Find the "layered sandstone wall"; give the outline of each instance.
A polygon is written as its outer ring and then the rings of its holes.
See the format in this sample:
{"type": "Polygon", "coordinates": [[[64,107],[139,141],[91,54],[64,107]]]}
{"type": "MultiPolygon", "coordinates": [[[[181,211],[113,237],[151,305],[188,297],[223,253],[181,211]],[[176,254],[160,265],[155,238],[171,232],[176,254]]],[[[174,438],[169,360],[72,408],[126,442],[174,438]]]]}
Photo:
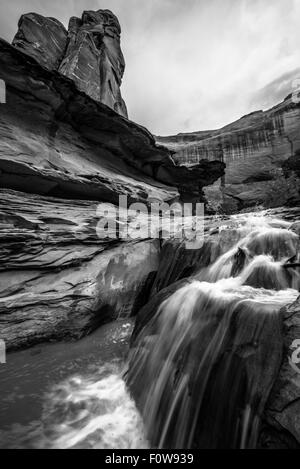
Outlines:
{"type": "Polygon", "coordinates": [[[300,202],[300,180],[297,171],[298,152],[300,148],[300,104],[295,102],[290,95],[284,102],[265,112],[259,111],[243,117],[236,122],[216,131],[198,132],[168,137],[157,137],[157,142],[164,145],[175,152],[174,158],[177,163],[193,166],[203,159],[223,161],[226,165],[226,174],[220,181],[205,189],[206,196],[211,207],[215,210],[223,212],[234,212],[244,208],[259,206],[272,207],[283,205],[294,205],[300,202]]]}

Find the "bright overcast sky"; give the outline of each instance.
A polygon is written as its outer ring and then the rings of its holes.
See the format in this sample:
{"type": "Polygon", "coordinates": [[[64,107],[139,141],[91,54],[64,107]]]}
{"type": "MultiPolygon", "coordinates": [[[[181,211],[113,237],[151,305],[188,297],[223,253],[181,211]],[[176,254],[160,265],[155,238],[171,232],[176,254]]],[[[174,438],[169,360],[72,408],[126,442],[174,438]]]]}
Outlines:
{"type": "Polygon", "coordinates": [[[266,108],[278,102],[290,92],[293,79],[300,76],[300,0],[50,0],[0,0],[0,36],[11,41],[17,28],[17,21],[22,13],[32,11],[60,19],[67,27],[69,16],[80,16],[84,9],[110,9],[118,16],[122,29],[122,47],[126,62],[126,69],[122,87],[122,93],[128,107],[130,118],[158,135],[164,135],[216,128],[226,124],[253,110],[266,108]]]}

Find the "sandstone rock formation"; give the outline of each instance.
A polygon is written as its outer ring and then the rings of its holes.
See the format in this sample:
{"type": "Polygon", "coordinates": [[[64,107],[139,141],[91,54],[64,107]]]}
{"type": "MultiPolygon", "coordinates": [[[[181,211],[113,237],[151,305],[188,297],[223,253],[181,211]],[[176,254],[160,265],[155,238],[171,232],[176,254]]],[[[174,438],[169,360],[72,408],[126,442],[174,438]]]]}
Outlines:
{"type": "Polygon", "coordinates": [[[108,204],[100,204],[86,201],[49,198],[7,190],[0,190],[1,203],[0,214],[0,311],[1,339],[5,341],[9,350],[27,346],[43,341],[78,338],[94,329],[105,322],[121,317],[129,317],[145,303],[148,279],[157,271],[159,259],[159,244],[157,240],[123,242],[112,239],[102,239],[98,236],[97,225],[101,219],[99,212],[109,208],[108,204]]]}
{"type": "Polygon", "coordinates": [[[47,18],[34,13],[30,13],[21,16],[18,26],[18,31],[13,41],[13,45],[20,50],[38,61],[41,65],[49,70],[57,70],[64,56],[67,45],[67,39],[68,35],[66,30],[62,23],[53,18],[47,18]]]}
{"type": "Polygon", "coordinates": [[[300,140],[300,103],[295,103],[290,95],[284,102],[265,112],[261,111],[250,114],[231,124],[219,130],[202,132],[197,132],[168,137],[157,137],[157,142],[166,146],[175,153],[174,160],[179,163],[193,166],[203,159],[223,161],[226,165],[226,175],[219,181],[204,190],[212,210],[228,213],[255,206],[274,207],[299,204],[300,200],[299,158],[300,140]]]}
{"type": "Polygon", "coordinates": [[[197,196],[201,199],[202,184],[206,185],[218,179],[224,172],[224,165],[218,161],[204,162],[192,168],[175,165],[169,151],[165,148],[157,146],[152,135],[145,129],[119,116],[114,112],[80,92],[72,82],[58,73],[47,71],[32,59],[17,50],[4,41],[0,41],[0,78],[5,81],[7,89],[7,103],[1,106],[0,122],[2,138],[0,152],[0,180],[2,187],[29,192],[96,200],[104,200],[117,203],[120,194],[128,195],[129,200],[146,202],[150,199],[173,200],[181,193],[192,198],[197,196]]]}
{"type": "Polygon", "coordinates": [[[120,44],[121,29],[117,18],[108,10],[100,10],[96,12],[90,11],[84,11],[81,19],[74,17],[70,19],[68,32],[60,22],[53,18],[46,18],[33,12],[22,16],[19,22],[19,29],[13,41],[13,45],[35,59],[46,68],[52,71],[57,70],[74,81],[79,89],[94,99],[105,104],[123,116],[127,117],[127,109],[121,95],[120,88],[125,68],[125,63],[120,44]]]}
{"type": "MultiPolygon", "coordinates": [[[[6,103],[0,105],[0,184],[1,190],[0,223],[0,310],[1,338],[5,339],[9,350],[26,347],[38,342],[80,337],[107,321],[117,317],[134,315],[148,299],[159,262],[160,244],[147,236],[135,242],[129,239],[117,240],[113,235],[109,241],[99,237],[96,228],[107,203],[118,206],[120,194],[128,197],[128,203],[139,202],[149,205],[153,199],[159,202],[186,199],[203,200],[202,186],[216,180],[225,172],[222,162],[204,162],[192,168],[176,165],[168,149],[156,145],[154,138],[146,129],[126,119],[79,88],[72,77],[68,78],[57,69],[58,58],[63,48],[63,34],[56,50],[51,41],[57,41],[52,22],[61,30],[59,23],[51,19],[40,19],[31,15],[21,19],[17,48],[0,39],[0,78],[6,83],[6,103]]],[[[91,37],[88,29],[106,44],[105,61],[122,70],[122,61],[118,63],[120,50],[114,55],[118,43],[116,19],[109,14],[85,13],[73,47],[69,38],[69,46],[76,55],[81,39],[91,37]],[[105,35],[97,22],[101,16],[105,35]]],[[[121,225],[117,214],[112,214],[118,230],[121,225]]],[[[64,61],[63,66],[70,71],[70,62],[64,61]]],[[[86,68],[88,64],[82,64],[82,78],[86,68]]]]}
{"type": "Polygon", "coordinates": [[[117,18],[108,10],[100,10],[96,12],[89,11],[84,12],[81,19],[74,17],[70,19],[68,36],[69,38],[66,54],[59,68],[60,73],[64,74],[74,80],[80,90],[85,92],[95,100],[99,100],[123,116],[127,117],[127,111],[125,103],[121,97],[120,88],[125,68],[125,63],[120,44],[120,39],[121,29],[117,18]]]}
{"type": "MultiPolygon", "coordinates": [[[[150,239],[132,240],[100,237],[97,227],[103,213],[116,206],[120,195],[126,195],[129,202],[203,200],[203,187],[211,185],[206,194],[213,208],[229,211],[261,203],[269,206],[298,201],[299,107],[289,99],[269,112],[253,114],[222,130],[160,140],[172,150],[159,146],[148,131],[118,114],[127,115],[119,90],[125,64],[120,47],[120,27],[114,15],[106,11],[85,12],[81,19],[71,19],[68,33],[58,21],[33,14],[23,16],[13,47],[0,39],[0,78],[6,82],[8,101],[0,106],[0,339],[5,339],[9,351],[44,341],[79,338],[105,322],[139,313],[132,344],[145,350],[159,331],[160,306],[177,291],[193,282],[191,278],[201,267],[209,266],[234,240],[219,235],[217,226],[211,225],[206,233],[205,245],[196,251],[188,251],[183,242],[166,242],[161,246],[159,241],[150,239]],[[229,165],[228,173],[224,178],[224,161],[229,165]],[[278,192],[278,180],[283,184],[282,194],[278,192]],[[221,186],[212,186],[223,175],[221,186]]],[[[206,438],[202,422],[216,435],[215,414],[210,411],[211,404],[219,401],[219,390],[225,379],[233,377],[229,387],[235,391],[223,401],[244,404],[248,382],[255,383],[255,410],[264,411],[259,443],[261,447],[298,447],[300,439],[299,426],[299,374],[289,366],[291,346],[299,336],[299,300],[279,315],[238,307],[230,317],[230,328],[224,319],[224,311],[212,305],[204,319],[204,334],[197,334],[202,327],[201,315],[205,291],[195,308],[194,323],[183,341],[181,324],[174,339],[172,327],[166,327],[167,342],[162,344],[160,350],[178,344],[174,360],[169,362],[171,370],[166,390],[177,399],[187,390],[197,404],[202,389],[203,406],[192,446],[212,444],[206,438]],[[199,350],[206,355],[207,348],[212,356],[208,362],[213,372],[207,381],[209,392],[215,376],[217,393],[204,392],[201,375],[197,373],[199,350]],[[208,348],[214,340],[217,350],[208,348]],[[176,388],[181,377],[184,387],[176,388]]],[[[229,442],[235,429],[224,417],[224,406],[218,410],[218,446],[229,442]],[[225,421],[225,431],[219,431],[225,421]]],[[[131,371],[131,386],[138,400],[144,399],[136,383],[142,384],[149,395],[149,377],[135,383],[135,370],[131,371]]],[[[164,394],[159,424],[162,429],[168,402],[168,393],[164,394]]],[[[173,442],[172,424],[164,441],[173,442]]],[[[120,217],[113,215],[116,226],[121,227],[120,217]]],[[[295,224],[292,229],[297,234],[300,228],[295,224]]]]}

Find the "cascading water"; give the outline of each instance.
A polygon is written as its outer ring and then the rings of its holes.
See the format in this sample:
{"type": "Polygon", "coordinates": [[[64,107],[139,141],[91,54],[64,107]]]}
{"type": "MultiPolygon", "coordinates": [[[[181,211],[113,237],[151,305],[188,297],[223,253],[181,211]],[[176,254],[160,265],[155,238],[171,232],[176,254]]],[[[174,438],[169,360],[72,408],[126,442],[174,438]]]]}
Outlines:
{"type": "Polygon", "coordinates": [[[234,216],[236,227],[231,240],[224,242],[226,231],[221,229],[219,239],[212,250],[211,241],[207,242],[203,249],[210,249],[215,262],[190,279],[185,281],[157,307],[155,299],[146,308],[147,323],[136,335],[131,353],[127,381],[141,411],[151,445],[160,448],[256,448],[261,416],[281,364],[282,341],[280,309],[297,298],[300,285],[299,271],[285,268],[285,263],[297,253],[299,240],[298,235],[288,229],[290,223],[259,216],[234,216]]]}
{"type": "Polygon", "coordinates": [[[108,449],[115,448],[122,449],[145,448],[148,444],[144,434],[143,424],[134,402],[127,390],[123,377],[125,359],[128,348],[128,343],[132,328],[131,321],[121,320],[104,326],[93,334],[75,343],[63,343],[42,345],[10,355],[5,368],[0,370],[1,391],[0,396],[0,448],[43,449],[108,449]]]}
{"type": "Polygon", "coordinates": [[[48,422],[46,430],[37,445],[42,448],[65,449],[105,449],[116,448],[121,449],[146,448],[147,444],[144,434],[143,425],[134,403],[127,391],[122,375],[122,371],[119,366],[106,365],[99,368],[98,372],[89,377],[75,376],[54,387],[46,397],[43,413],[44,420],[48,422]]]}
{"type": "Polygon", "coordinates": [[[165,448],[256,448],[261,415],[281,365],[282,341],[280,309],[297,298],[300,285],[299,269],[284,268],[284,264],[298,252],[298,235],[289,229],[291,223],[264,216],[243,215],[230,218],[217,235],[211,235],[202,248],[206,267],[199,270],[194,277],[179,282],[156,294],[139,314],[127,368],[126,359],[132,328],[131,322],[126,320],[106,325],[90,336],[72,344],[48,344],[10,355],[5,368],[0,369],[1,394],[0,399],[0,447],[11,448],[106,448],[123,449],[152,447],[165,448]]]}

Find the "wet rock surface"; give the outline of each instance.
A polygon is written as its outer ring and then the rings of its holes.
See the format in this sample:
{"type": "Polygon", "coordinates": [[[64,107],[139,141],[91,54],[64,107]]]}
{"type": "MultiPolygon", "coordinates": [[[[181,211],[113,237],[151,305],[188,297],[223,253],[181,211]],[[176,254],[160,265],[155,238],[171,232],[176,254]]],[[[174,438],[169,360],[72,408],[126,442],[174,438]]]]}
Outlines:
{"type": "Polygon", "coordinates": [[[264,421],[260,437],[260,446],[263,448],[300,449],[300,296],[296,302],[287,307],[282,309],[283,333],[284,340],[283,357],[280,371],[276,382],[269,400],[266,406],[264,421]]]}
{"type": "Polygon", "coordinates": [[[77,339],[90,332],[106,322],[131,316],[143,297],[146,303],[148,282],[157,270],[159,259],[159,244],[156,240],[119,243],[115,240],[103,240],[98,236],[97,225],[100,221],[99,210],[105,211],[105,204],[99,204],[86,201],[75,201],[42,197],[18,192],[1,190],[0,229],[0,315],[1,337],[6,343],[8,350],[26,347],[41,342],[46,342],[50,340],[77,339]]]}

